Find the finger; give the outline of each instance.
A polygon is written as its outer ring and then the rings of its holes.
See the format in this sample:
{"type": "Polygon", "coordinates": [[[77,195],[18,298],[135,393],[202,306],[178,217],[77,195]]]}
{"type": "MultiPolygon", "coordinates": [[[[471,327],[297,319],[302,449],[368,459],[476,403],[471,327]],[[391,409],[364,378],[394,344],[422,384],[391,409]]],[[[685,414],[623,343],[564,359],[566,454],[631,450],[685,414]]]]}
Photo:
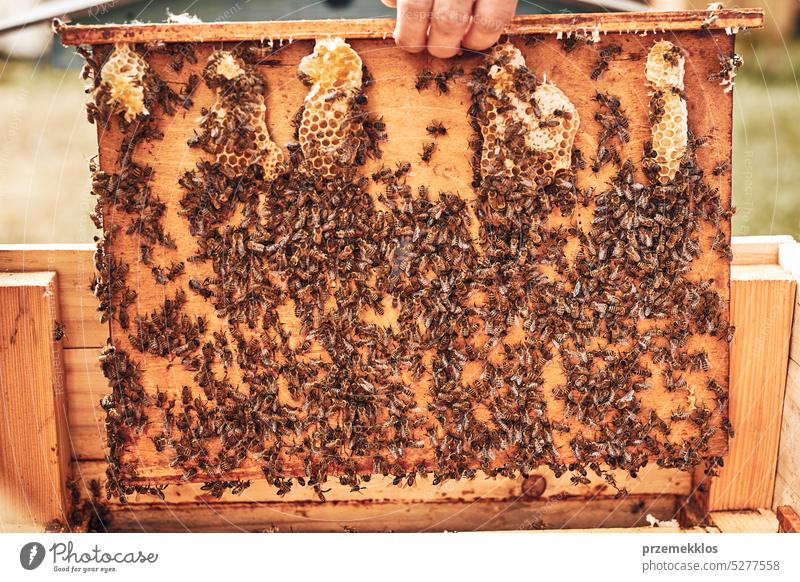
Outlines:
{"type": "Polygon", "coordinates": [[[431,55],[441,58],[450,58],[459,52],[463,36],[469,25],[473,0],[436,0],[431,17],[431,25],[428,40],[428,50],[431,55]]]}
{"type": "Polygon", "coordinates": [[[397,0],[397,21],[394,36],[397,45],[410,52],[419,52],[425,48],[433,0],[397,0]]]}
{"type": "Polygon", "coordinates": [[[493,45],[499,38],[502,32],[515,13],[517,1],[513,0],[502,1],[496,0],[477,0],[473,13],[472,22],[468,31],[462,42],[463,47],[474,50],[483,50],[493,45]]]}
{"type": "Polygon", "coordinates": [[[381,0],[383,4],[389,7],[391,7],[393,8],[397,6],[397,0],[381,0]]]}

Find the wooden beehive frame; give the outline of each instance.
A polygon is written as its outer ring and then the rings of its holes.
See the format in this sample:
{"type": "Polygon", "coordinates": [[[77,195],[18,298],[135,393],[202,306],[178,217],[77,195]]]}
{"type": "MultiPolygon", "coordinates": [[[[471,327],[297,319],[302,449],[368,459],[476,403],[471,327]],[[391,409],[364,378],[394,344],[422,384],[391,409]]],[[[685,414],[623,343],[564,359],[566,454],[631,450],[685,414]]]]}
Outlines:
{"type": "MultiPolygon", "coordinates": [[[[66,44],[102,44],[120,42],[204,42],[285,39],[296,40],[338,34],[343,30],[343,23],[333,21],[321,23],[260,23],[193,25],[140,25],[120,27],[64,27],[59,30],[66,44]]],[[[678,31],[690,31],[705,28],[721,42],[726,42],[724,34],[718,31],[726,29],[730,32],[760,25],[760,14],[756,11],[720,11],[710,18],[708,13],[650,13],[642,15],[562,15],[555,17],[529,17],[517,19],[506,32],[514,35],[582,32],[583,33],[641,33],[656,30],[672,35],[678,31]]],[[[390,21],[358,21],[347,23],[345,38],[384,39],[391,28],[390,21]]],[[[720,123],[714,124],[723,140],[729,131],[730,111],[723,108],[718,112],[720,123]]],[[[718,273],[718,280],[727,280],[727,273],[718,273]]],[[[114,157],[106,153],[106,162],[114,157]]],[[[115,148],[113,144],[106,149],[110,152],[115,148]]],[[[101,149],[101,164],[103,164],[103,153],[101,149]]],[[[728,152],[719,157],[729,157],[728,152]]]]}
{"type": "MultiPolygon", "coordinates": [[[[702,47],[713,47],[727,57],[732,55],[732,36],[720,30],[709,30],[694,38],[684,27],[723,27],[729,33],[742,24],[727,22],[724,27],[719,14],[691,20],[670,18],[659,27],[696,57],[689,61],[691,73],[686,81],[693,130],[699,135],[710,136],[713,152],[706,152],[701,165],[709,175],[714,162],[730,158],[731,100],[709,95],[706,87],[719,61],[702,47]],[[670,31],[676,21],[678,31],[670,31]]],[[[401,162],[415,157],[407,140],[420,130],[407,120],[406,107],[421,108],[425,100],[405,104],[414,93],[411,84],[425,57],[406,56],[400,62],[390,40],[383,40],[378,21],[352,26],[368,39],[352,42],[378,80],[370,92],[371,108],[382,113],[390,138],[384,149],[384,159],[401,162]],[[394,75],[392,84],[379,82],[389,70],[394,75]],[[403,95],[402,84],[408,85],[403,95]]],[[[591,22],[561,17],[565,25],[600,38],[601,32],[626,31],[616,39],[626,57],[597,84],[605,91],[630,98],[624,102],[627,114],[635,121],[631,129],[632,140],[624,155],[633,158],[649,134],[646,123],[646,101],[632,99],[637,92],[630,79],[642,79],[642,41],[630,31],[646,33],[648,25],[658,29],[653,21],[621,23],[625,18],[591,22]]],[[[427,184],[433,191],[449,191],[452,179],[469,175],[465,157],[457,157],[470,132],[465,117],[466,86],[454,88],[442,104],[451,111],[441,116],[452,131],[439,156],[445,158],[444,164],[415,165],[415,185],[427,184]]],[[[190,137],[194,120],[183,114],[161,124],[166,146],[158,156],[152,146],[139,147],[132,158],[144,166],[152,163],[155,170],[154,193],[162,198],[168,195],[181,174],[191,168],[197,156],[178,145],[190,137]]],[[[280,65],[260,70],[271,89],[268,102],[270,132],[277,143],[289,141],[291,128],[273,120],[290,118],[300,105],[305,91],[299,83],[287,79],[286,70],[280,65]]],[[[137,283],[138,296],[135,313],[144,314],[156,309],[165,296],[164,289],[149,282],[149,267],[138,261],[138,243],[122,239],[107,250],[131,267],[129,278],[137,283]]],[[[164,482],[180,479],[185,471],[166,465],[167,458],[151,447],[152,434],[141,440],[129,434],[133,446],[122,449],[127,466],[138,465],[136,480],[164,482]]],[[[596,87],[583,87],[584,69],[597,57],[592,53],[582,53],[569,72],[549,62],[549,70],[539,71],[569,90],[580,109],[589,110],[596,87]]],[[[182,386],[193,386],[192,374],[175,369],[171,362],[149,359],[142,381],[152,397],[161,385],[170,398],[179,396],[182,386]]],[[[709,231],[700,239],[704,254],[693,266],[694,275],[712,280],[723,301],[727,303],[727,268],[707,246],[714,236],[709,231]]],[[[179,252],[169,258],[191,255],[193,247],[174,200],[168,201],[164,219],[165,230],[176,234],[179,252]]],[[[108,173],[116,172],[116,155],[125,136],[112,128],[100,134],[100,169],[108,173]]],[[[722,340],[704,342],[714,366],[711,374],[720,386],[727,386],[727,348],[722,340]]],[[[165,57],[154,53],[148,58],[155,73],[168,82],[180,83],[189,73],[171,74],[165,57]]],[[[293,67],[311,48],[300,42],[284,46],[273,55],[293,67]]],[[[523,51],[532,63],[554,55],[554,38],[547,38],[535,47],[523,51]]],[[[130,353],[133,349],[126,339],[128,331],[119,319],[112,319],[111,336],[115,346],[130,353]]],[[[675,399],[657,395],[650,397],[651,406],[664,419],[676,408],[675,399]]],[[[552,23],[536,26],[536,17],[512,26],[509,32],[561,31],[552,23]]],[[[219,34],[207,38],[202,31],[183,30],[184,38],[223,39],[237,36],[225,25],[211,25],[219,34]]],[[[715,180],[724,209],[730,205],[730,178],[725,176],[715,180]]],[[[724,449],[724,432],[720,430],[711,440],[705,456],[720,455],[724,449]]],[[[225,477],[248,477],[259,472],[258,464],[246,462],[239,471],[225,471],[225,477]]],[[[202,301],[190,295],[189,309],[213,322],[214,317],[202,301]]],[[[336,23],[308,23],[308,32],[318,36],[338,30],[336,23]]],[[[411,450],[401,463],[406,471],[419,461],[431,463],[424,450],[415,456],[411,450]]],[[[198,73],[214,45],[204,42],[196,45],[200,64],[193,66],[198,73]]],[[[586,171],[578,177],[599,188],[610,176],[609,171],[590,177],[586,171]]],[[[575,145],[591,152],[591,133],[587,126],[575,145]]],[[[292,40],[305,34],[295,25],[287,25],[289,29],[275,35],[292,40]]],[[[213,98],[209,92],[197,92],[192,98],[200,105],[210,106],[213,98]]],[[[114,208],[103,208],[107,230],[118,220],[114,208]]],[[[127,34],[127,28],[103,30],[104,42],[113,42],[117,33],[127,34]]],[[[169,28],[141,29],[163,39],[169,39],[169,28]]],[[[566,436],[556,445],[568,463],[570,450],[566,436]]],[[[286,459],[288,476],[303,470],[286,459]]],[[[416,390],[418,403],[427,401],[424,385],[416,390]]],[[[359,471],[365,471],[372,464],[368,458],[357,462],[359,471]]],[[[291,316],[283,317],[288,308],[281,315],[283,327],[292,330],[291,316]]],[[[558,405],[551,400],[548,404],[556,419],[560,413],[558,405]]],[[[264,29],[257,39],[270,40],[271,32],[264,29]]],[[[552,374],[544,380],[552,386],[560,381],[552,374]]],[[[194,273],[197,280],[212,273],[200,270],[194,273]]],[[[722,235],[729,236],[729,226],[722,224],[722,235]]],[[[380,324],[392,323],[388,316],[377,320],[380,324]]],[[[675,428],[676,438],[680,442],[681,428],[675,428]]],[[[690,380],[700,384],[702,374],[690,380]]],[[[646,42],[649,47],[662,34],[646,42]]],[[[364,169],[367,176],[377,165],[364,169]]],[[[719,428],[719,416],[711,423],[719,428]]],[[[592,214],[583,214],[588,223],[592,214]]],[[[121,301],[119,294],[110,301],[121,301]]]]}

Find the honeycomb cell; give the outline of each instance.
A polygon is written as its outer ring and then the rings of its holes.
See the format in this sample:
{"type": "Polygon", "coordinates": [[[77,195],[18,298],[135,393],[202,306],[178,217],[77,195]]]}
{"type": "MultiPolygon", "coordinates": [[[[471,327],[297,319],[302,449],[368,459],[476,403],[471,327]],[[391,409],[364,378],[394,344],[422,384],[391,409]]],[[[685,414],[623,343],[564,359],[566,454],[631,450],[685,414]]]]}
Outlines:
{"type": "Polygon", "coordinates": [[[213,52],[209,59],[209,68],[216,74],[211,76],[217,96],[217,100],[209,112],[211,123],[219,128],[216,134],[223,137],[224,141],[218,144],[216,161],[229,168],[236,174],[242,174],[248,166],[255,164],[262,165],[265,180],[272,180],[278,174],[283,158],[283,153],[279,146],[271,140],[266,123],[266,106],[263,93],[256,91],[233,91],[235,83],[241,87],[256,86],[248,78],[257,74],[254,70],[248,68],[240,58],[231,52],[222,50],[213,52]],[[246,128],[253,133],[250,142],[238,148],[234,142],[239,134],[238,129],[227,131],[233,122],[234,128],[246,128]]]}
{"type": "Polygon", "coordinates": [[[347,147],[348,139],[354,130],[350,115],[351,99],[362,87],[362,61],[358,54],[341,38],[317,40],[313,53],[303,58],[299,66],[299,72],[312,86],[306,98],[299,128],[299,141],[305,160],[306,169],[312,168],[324,177],[331,178],[335,176],[338,169],[350,163],[355,150],[347,147]]]}
{"type": "Polygon", "coordinates": [[[115,109],[121,109],[126,122],[132,122],[138,115],[146,115],[150,114],[144,102],[145,98],[144,78],[150,67],[139,54],[132,50],[128,44],[116,44],[111,54],[101,70],[100,77],[101,83],[98,89],[107,91],[108,105],[115,109]]]}
{"type": "Polygon", "coordinates": [[[684,86],[684,75],[685,59],[680,49],[668,41],[660,41],[655,43],[649,52],[646,64],[646,77],[648,81],[654,88],[661,89],[675,88],[683,90],[684,86]]]}
{"type": "Polygon", "coordinates": [[[654,91],[650,107],[657,112],[651,127],[655,160],[659,165],[658,181],[662,184],[668,183],[674,179],[686,150],[688,139],[688,111],[683,91],[684,85],[684,69],[685,59],[679,48],[668,41],[659,41],[653,45],[648,55],[646,66],[646,79],[654,91]]]}
{"type": "Polygon", "coordinates": [[[481,170],[484,176],[501,172],[511,173],[515,167],[523,167],[523,160],[532,159],[533,164],[524,164],[536,169],[535,174],[551,178],[558,172],[570,168],[572,147],[580,122],[577,110],[565,94],[550,81],[532,82],[533,78],[520,51],[509,42],[495,47],[488,57],[488,92],[485,106],[487,123],[481,125],[483,143],[481,170]],[[502,168],[498,168],[496,162],[497,158],[504,159],[502,168]]]}
{"type": "Polygon", "coordinates": [[[225,51],[221,51],[217,54],[215,70],[218,75],[228,80],[232,80],[240,76],[246,74],[244,70],[236,61],[236,59],[232,53],[225,51]]]}

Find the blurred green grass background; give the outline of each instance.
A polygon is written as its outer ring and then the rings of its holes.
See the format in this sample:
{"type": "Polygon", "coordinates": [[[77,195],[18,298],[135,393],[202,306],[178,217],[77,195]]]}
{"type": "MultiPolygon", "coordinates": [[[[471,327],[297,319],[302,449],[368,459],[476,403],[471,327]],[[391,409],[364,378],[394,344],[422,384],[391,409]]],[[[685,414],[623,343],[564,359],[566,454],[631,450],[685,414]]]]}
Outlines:
{"type": "MultiPolygon", "coordinates": [[[[90,242],[95,232],[88,216],[93,204],[89,191],[88,161],[96,154],[95,127],[86,123],[84,84],[75,68],[54,68],[47,63],[9,60],[0,64],[0,243],[90,242]]],[[[800,63],[800,39],[766,41],[746,32],[737,39],[737,51],[744,55],[745,64],[736,80],[734,96],[734,205],[738,208],[733,223],[734,235],[787,234],[800,238],[800,92],[795,63],[800,63]]]]}
{"type": "Polygon", "coordinates": [[[734,94],[734,134],[733,201],[738,210],[733,220],[733,235],[788,234],[800,239],[800,87],[797,76],[797,66],[800,62],[800,39],[791,39],[785,43],[780,39],[753,45],[748,36],[737,40],[737,51],[744,56],[745,64],[736,79],[734,94]]]}

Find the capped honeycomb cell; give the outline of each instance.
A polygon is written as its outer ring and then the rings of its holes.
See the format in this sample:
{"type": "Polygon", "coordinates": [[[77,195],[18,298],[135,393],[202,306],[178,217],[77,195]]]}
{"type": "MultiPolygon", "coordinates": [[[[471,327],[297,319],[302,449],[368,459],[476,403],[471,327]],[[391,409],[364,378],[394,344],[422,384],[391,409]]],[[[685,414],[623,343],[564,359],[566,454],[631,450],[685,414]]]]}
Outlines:
{"type": "Polygon", "coordinates": [[[488,57],[487,97],[484,106],[485,122],[481,124],[483,147],[481,154],[481,171],[483,175],[514,175],[550,179],[559,171],[570,168],[572,147],[580,122],[577,110],[571,101],[556,85],[549,81],[537,82],[527,67],[523,55],[514,45],[507,43],[495,47],[488,57]]]}
{"type": "Polygon", "coordinates": [[[352,121],[351,100],[362,87],[362,61],[358,54],[341,38],[317,40],[313,53],[303,58],[299,66],[300,75],[311,87],[305,99],[299,130],[299,141],[305,161],[304,170],[328,178],[335,176],[338,169],[351,163],[356,149],[348,147],[348,139],[356,129],[352,121]]]}
{"type": "Polygon", "coordinates": [[[216,92],[218,98],[204,119],[203,124],[210,136],[215,136],[212,150],[217,156],[216,161],[229,168],[236,174],[242,174],[249,165],[258,164],[263,168],[265,181],[274,179],[284,158],[282,150],[271,140],[266,123],[266,106],[263,89],[263,81],[256,72],[232,52],[219,50],[210,55],[205,77],[216,92]]]}
{"type": "Polygon", "coordinates": [[[668,89],[673,87],[682,90],[684,89],[684,75],[685,59],[680,48],[668,41],[660,41],[655,43],[649,52],[646,64],[646,78],[653,87],[659,89],[668,89]]]}
{"type": "Polygon", "coordinates": [[[220,51],[216,56],[215,65],[216,73],[228,80],[232,80],[240,76],[245,74],[245,70],[240,66],[233,54],[227,51],[220,51]]]}
{"type": "Polygon", "coordinates": [[[656,155],[655,160],[659,166],[658,181],[664,185],[674,179],[686,150],[688,138],[688,117],[686,101],[683,93],[684,83],[684,57],[679,48],[668,41],[659,41],[653,45],[648,55],[646,66],[646,79],[654,91],[651,101],[653,149],[656,155]]]}
{"type": "Polygon", "coordinates": [[[132,122],[138,115],[148,115],[149,111],[145,105],[145,92],[144,79],[150,67],[144,59],[127,44],[116,44],[111,54],[101,70],[100,76],[101,82],[97,89],[106,92],[109,106],[115,109],[120,108],[126,122],[132,122]]]}

